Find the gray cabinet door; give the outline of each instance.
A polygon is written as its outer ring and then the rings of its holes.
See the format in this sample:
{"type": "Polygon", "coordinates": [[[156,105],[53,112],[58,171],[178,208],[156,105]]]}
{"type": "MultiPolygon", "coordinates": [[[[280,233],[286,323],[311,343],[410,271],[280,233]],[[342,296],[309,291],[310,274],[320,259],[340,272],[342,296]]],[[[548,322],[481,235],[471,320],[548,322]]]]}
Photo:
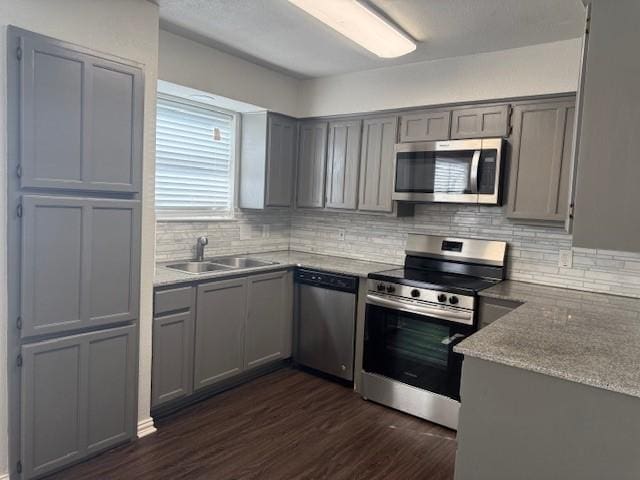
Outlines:
{"type": "Polygon", "coordinates": [[[324,204],[325,184],[325,177],[328,122],[304,122],[300,126],[299,135],[296,193],[296,203],[297,207],[316,208],[322,208],[324,204]]]}
{"type": "Polygon", "coordinates": [[[244,330],[246,315],[246,280],[242,278],[209,283],[198,286],[196,311],[194,385],[195,390],[208,386],[239,373],[243,370],[244,362],[244,330]]]}
{"type": "Polygon", "coordinates": [[[139,191],[142,156],[143,75],[141,70],[132,66],[87,54],[64,43],[24,31],[19,31],[22,59],[20,63],[20,148],[21,186],[62,189],[131,192],[139,191]]]}
{"type": "Polygon", "coordinates": [[[572,99],[567,101],[516,105],[513,112],[514,126],[512,141],[511,169],[507,217],[518,219],[564,222],[568,214],[568,205],[571,159],[575,106],[575,101],[572,99]]]}
{"type": "Polygon", "coordinates": [[[329,135],[327,153],[326,191],[326,204],[327,208],[348,209],[353,209],[357,208],[359,166],[362,129],[362,120],[357,120],[333,122],[329,123],[329,135]]]}
{"type": "Polygon", "coordinates": [[[270,114],[268,118],[267,152],[266,195],[265,206],[290,206],[292,202],[293,188],[293,179],[296,149],[297,129],[297,123],[292,119],[270,114]]]}
{"type": "Polygon", "coordinates": [[[247,281],[247,313],[245,337],[245,368],[252,368],[285,357],[287,349],[285,342],[291,335],[287,331],[291,326],[292,304],[289,297],[287,280],[291,280],[286,272],[277,272],[262,275],[250,276],[247,281]]]}
{"type": "Polygon", "coordinates": [[[409,142],[428,141],[445,140],[449,139],[451,119],[451,111],[428,111],[426,112],[420,112],[403,114],[400,118],[400,142],[409,142]]]}
{"type": "Polygon", "coordinates": [[[194,327],[195,287],[188,286],[160,292],[156,292],[156,306],[159,295],[165,298],[172,295],[177,298],[188,297],[189,302],[186,308],[180,303],[173,306],[163,305],[163,309],[154,311],[153,332],[152,392],[152,406],[155,407],[172,400],[189,395],[193,392],[194,327]]]}
{"type": "Polygon", "coordinates": [[[138,317],[139,295],[139,256],[140,222],[138,201],[39,196],[27,195],[22,198],[22,222],[21,299],[22,337],[58,333],[77,329],[133,320],[138,317]]]}
{"type": "Polygon", "coordinates": [[[132,438],[135,431],[135,351],[134,325],[57,339],[22,346],[23,364],[21,374],[22,391],[21,432],[21,460],[23,467],[23,478],[33,478],[74,462],[86,456],[132,438]]]}
{"type": "Polygon", "coordinates": [[[488,137],[506,137],[509,133],[509,105],[499,105],[497,106],[489,106],[458,109],[452,111],[451,134],[451,139],[479,138],[488,137]]]}
{"type": "Polygon", "coordinates": [[[394,146],[396,141],[397,127],[397,116],[366,119],[363,123],[362,146],[360,160],[360,174],[358,210],[389,212],[393,210],[392,196],[394,177],[394,146]]]}

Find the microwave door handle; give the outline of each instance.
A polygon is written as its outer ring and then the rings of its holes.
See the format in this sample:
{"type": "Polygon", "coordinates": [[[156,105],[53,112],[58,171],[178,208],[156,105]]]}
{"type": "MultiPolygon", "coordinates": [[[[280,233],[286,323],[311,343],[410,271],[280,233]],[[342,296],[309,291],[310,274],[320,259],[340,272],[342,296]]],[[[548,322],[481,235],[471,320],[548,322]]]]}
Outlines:
{"type": "Polygon", "coordinates": [[[472,159],[470,173],[470,185],[471,193],[478,194],[478,180],[481,150],[475,150],[472,159]]]}

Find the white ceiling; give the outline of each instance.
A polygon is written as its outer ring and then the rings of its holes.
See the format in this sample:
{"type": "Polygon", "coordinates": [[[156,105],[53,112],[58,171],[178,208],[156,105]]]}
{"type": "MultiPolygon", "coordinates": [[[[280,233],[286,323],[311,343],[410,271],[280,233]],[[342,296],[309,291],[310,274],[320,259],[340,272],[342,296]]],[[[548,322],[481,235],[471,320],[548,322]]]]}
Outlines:
{"type": "Polygon", "coordinates": [[[159,0],[162,28],[269,67],[303,78],[324,76],[434,59],[507,49],[574,38],[581,36],[584,20],[584,8],[581,0],[369,0],[371,4],[420,42],[415,52],[395,59],[380,59],[302,11],[285,0],[159,0]]]}

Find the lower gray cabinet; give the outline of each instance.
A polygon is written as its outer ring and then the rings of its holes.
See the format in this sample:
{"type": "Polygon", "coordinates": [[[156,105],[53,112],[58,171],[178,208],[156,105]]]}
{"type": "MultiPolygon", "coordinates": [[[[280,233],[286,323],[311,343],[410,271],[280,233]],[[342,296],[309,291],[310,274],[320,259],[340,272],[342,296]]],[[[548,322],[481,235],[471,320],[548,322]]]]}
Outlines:
{"type": "Polygon", "coordinates": [[[244,333],[246,313],[246,303],[247,283],[245,277],[202,284],[197,287],[197,295],[195,341],[194,390],[205,387],[240,373],[244,366],[244,333]]]}
{"type": "Polygon", "coordinates": [[[189,286],[155,292],[153,331],[152,400],[152,408],[189,395],[193,392],[194,332],[195,287],[189,286]]]}
{"type": "Polygon", "coordinates": [[[29,479],[57,469],[131,438],[135,435],[135,363],[136,359],[135,326],[129,326],[55,339],[22,346],[22,379],[21,443],[23,478],[29,479]]]}
{"type": "Polygon", "coordinates": [[[247,281],[247,311],[245,341],[245,368],[252,368],[290,355],[290,351],[292,320],[292,305],[291,296],[292,280],[289,272],[276,272],[262,275],[250,276],[247,281]]]}

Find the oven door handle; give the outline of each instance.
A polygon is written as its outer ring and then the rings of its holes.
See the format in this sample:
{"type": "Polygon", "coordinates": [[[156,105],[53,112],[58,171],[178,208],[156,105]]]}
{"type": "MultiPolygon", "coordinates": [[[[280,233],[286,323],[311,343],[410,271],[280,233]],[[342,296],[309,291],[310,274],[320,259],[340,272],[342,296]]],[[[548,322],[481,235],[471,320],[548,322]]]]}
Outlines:
{"type": "Polygon", "coordinates": [[[478,194],[478,185],[479,167],[481,152],[480,150],[476,150],[473,155],[471,164],[470,173],[470,187],[471,193],[478,194]]]}
{"type": "Polygon", "coordinates": [[[430,307],[397,300],[390,299],[376,295],[371,294],[367,294],[367,303],[370,304],[425,316],[429,316],[447,321],[469,325],[473,325],[473,312],[459,312],[446,309],[430,307]]]}

